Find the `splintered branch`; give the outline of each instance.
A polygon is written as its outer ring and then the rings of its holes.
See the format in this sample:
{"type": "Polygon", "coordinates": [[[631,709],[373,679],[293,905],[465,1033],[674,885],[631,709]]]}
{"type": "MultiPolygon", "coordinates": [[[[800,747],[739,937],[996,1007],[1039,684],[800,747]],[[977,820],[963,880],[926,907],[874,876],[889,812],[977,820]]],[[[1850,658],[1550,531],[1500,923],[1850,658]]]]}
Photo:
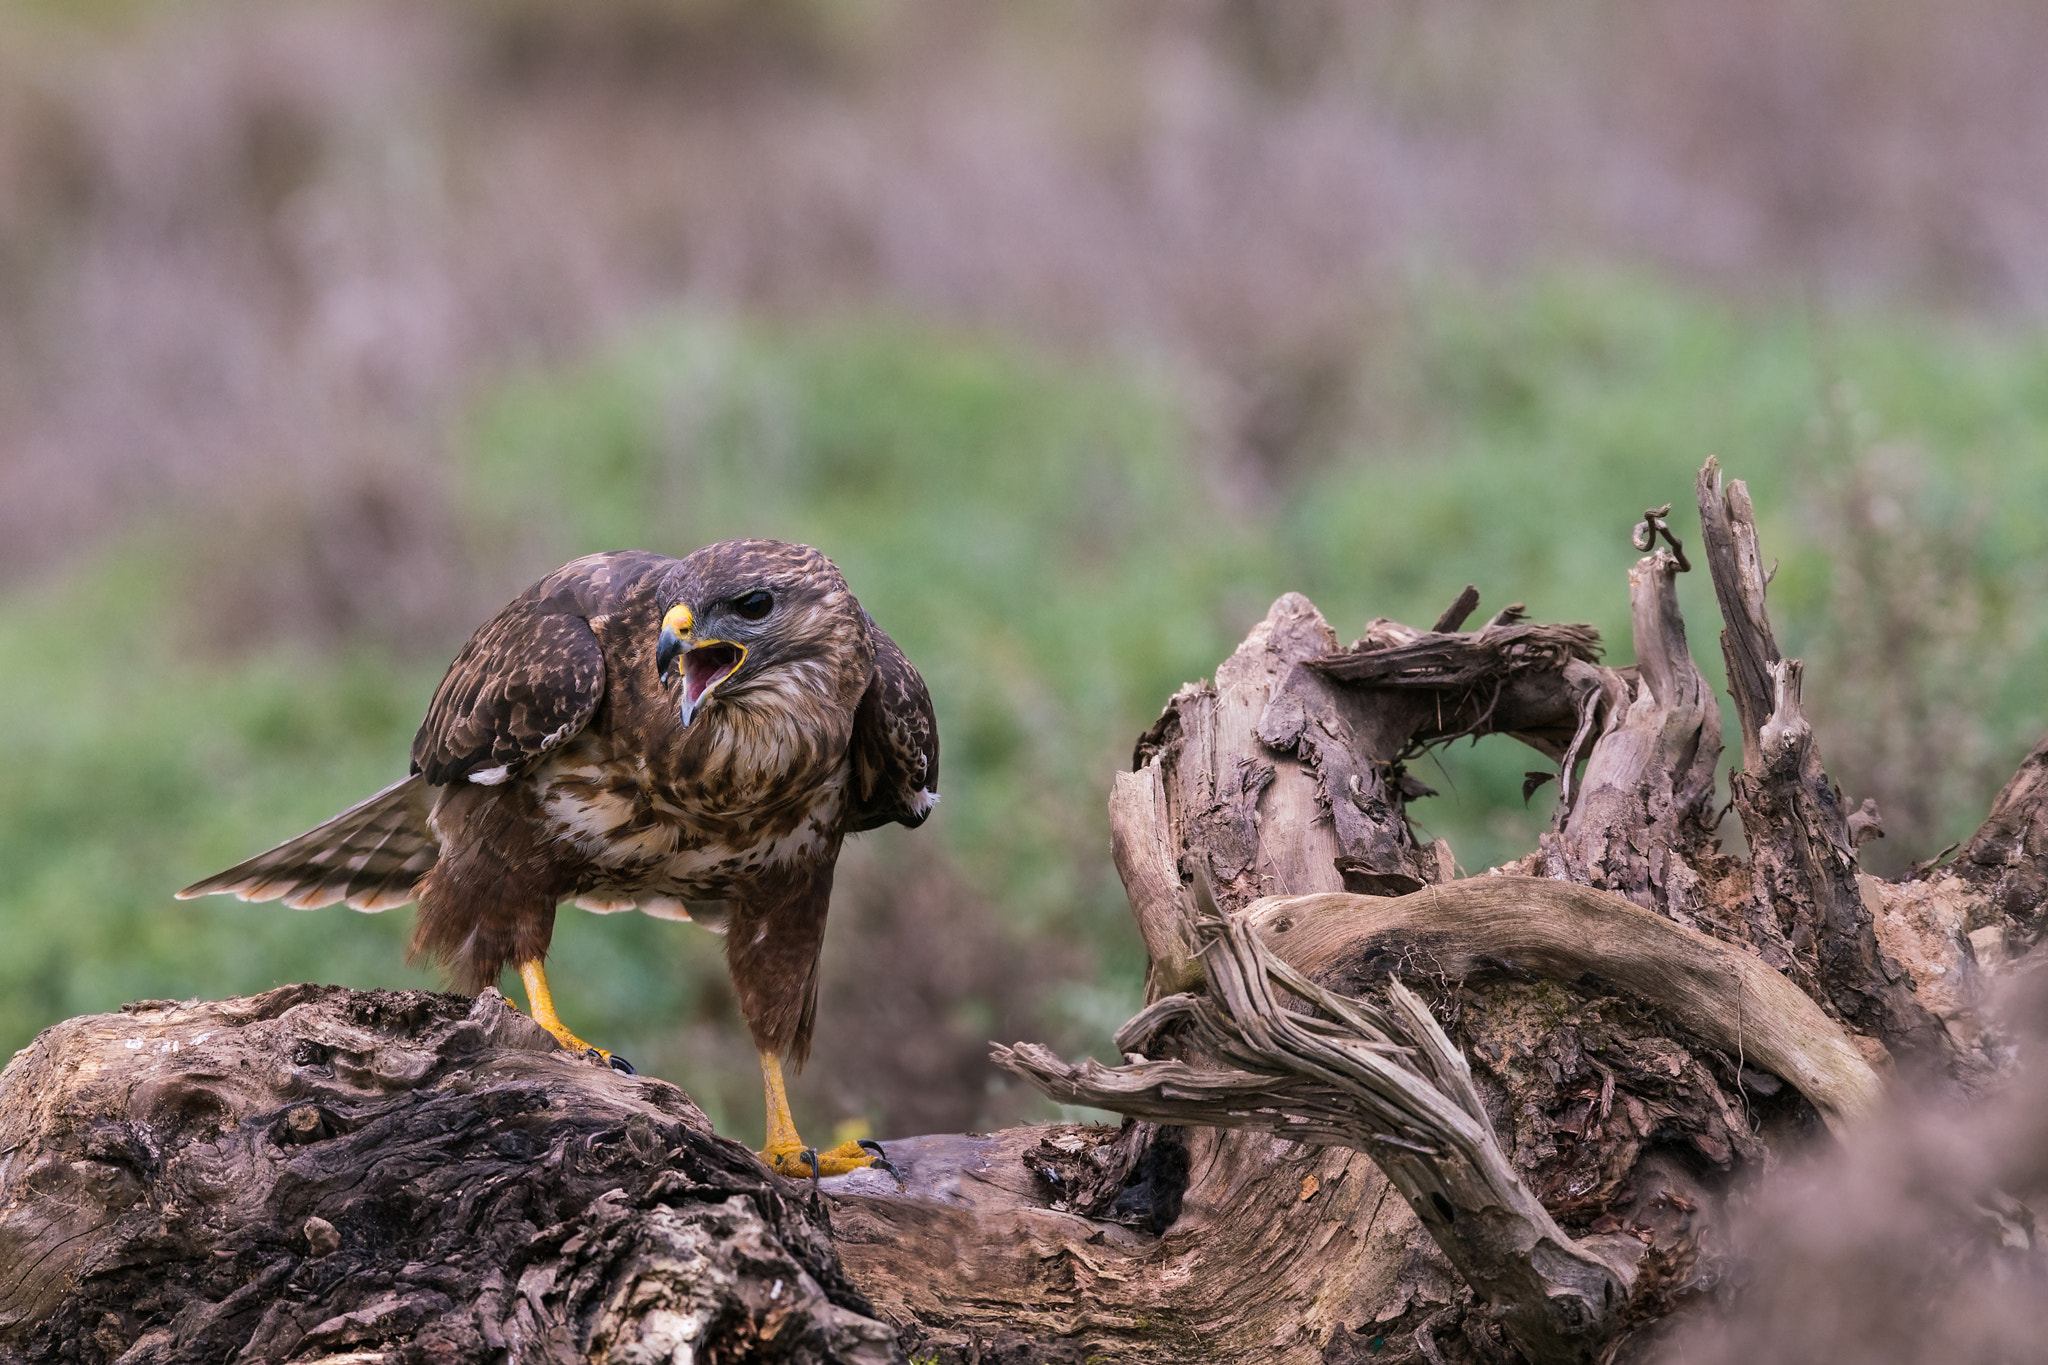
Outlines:
{"type": "Polygon", "coordinates": [[[1982,890],[2001,917],[2014,950],[2024,950],[2039,941],[2044,913],[2048,913],[2048,739],[2041,740],[2028,755],[2014,776],[1999,793],[1989,815],[1950,866],[1955,873],[1982,890]]]}
{"type": "Polygon", "coordinates": [[[1634,529],[1631,542],[1638,551],[1652,551],[1660,537],[1668,546],[1677,572],[1690,572],[1690,566],[1681,543],[1669,528],[1668,520],[1673,504],[1667,502],[1658,508],[1646,509],[1643,520],[1634,529]]]}
{"type": "Polygon", "coordinates": [[[1569,659],[1594,662],[1599,658],[1599,636],[1591,626],[1539,623],[1504,623],[1496,620],[1475,633],[1441,632],[1415,633],[1405,640],[1328,656],[1314,661],[1315,669],[1339,681],[1387,688],[1411,687],[1445,691],[1503,682],[1523,673],[1559,671],[1569,659]]]}
{"type": "Polygon", "coordinates": [[[1747,927],[1764,960],[1788,974],[1854,1029],[1877,1038],[1919,1069],[1938,1071],[1952,1055],[1941,1027],[1879,950],[1871,911],[1862,898],[1848,812],[1827,773],[1801,698],[1802,664],[1780,654],[1765,605],[1766,583],[1751,503],[1740,479],[1724,484],[1719,464],[1710,457],[1699,474],[1697,494],[1708,561],[1725,624],[1721,639],[1742,732],[1743,769],[1731,779],[1732,797],[1750,845],[1753,888],[1747,927]]]}
{"type": "Polygon", "coordinates": [[[1130,1061],[1113,1069],[1089,1059],[1075,1067],[1035,1043],[995,1049],[994,1060],[1063,1102],[1096,1106],[1151,1120],[1257,1130],[1309,1143],[1349,1147],[1370,1154],[1471,1287],[1497,1310],[1503,1327],[1533,1362],[1590,1360],[1615,1328],[1635,1275],[1634,1258],[1574,1241],[1558,1227],[1508,1161],[1476,1092],[1466,1062],[1421,1001],[1398,982],[1391,982],[1387,1010],[1326,990],[1272,952],[1244,915],[1222,915],[1197,878],[1195,918],[1209,991],[1162,998],[1126,1024],[1115,1040],[1130,1061]],[[1187,1059],[1146,1059],[1138,1051],[1169,1039],[1187,1059]],[[1307,1003],[1316,1014],[1294,1013],[1281,1004],[1283,993],[1307,1003]]]}

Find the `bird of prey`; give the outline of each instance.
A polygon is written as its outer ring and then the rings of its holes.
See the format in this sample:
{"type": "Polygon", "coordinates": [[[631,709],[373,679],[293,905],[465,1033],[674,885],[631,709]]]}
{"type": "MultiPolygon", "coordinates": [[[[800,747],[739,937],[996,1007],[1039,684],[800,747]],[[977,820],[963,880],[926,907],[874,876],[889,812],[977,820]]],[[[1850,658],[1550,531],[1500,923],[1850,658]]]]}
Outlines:
{"type": "Polygon", "coordinates": [[[722,928],[730,972],[763,1069],[768,1118],[763,1160],[788,1175],[837,1174],[875,1160],[855,1142],[820,1154],[804,1147],[788,1110],[781,1060],[801,1067],[813,1037],[821,950],[834,865],[845,836],[891,822],[919,826],[937,802],[938,736],[928,692],[914,666],[859,605],[835,565],[812,547],[760,539],[715,543],[679,560],[637,550],[585,556],[544,577],[479,629],[451,664],[413,741],[410,776],[305,834],[178,893],[181,898],[220,892],[307,909],[342,902],[366,912],[419,902],[412,952],[438,960],[469,994],[495,983],[508,963],[520,973],[532,1016],[566,1048],[626,1064],[576,1038],[557,1018],[543,966],[559,901],[602,912],[630,909],[722,928]]]}

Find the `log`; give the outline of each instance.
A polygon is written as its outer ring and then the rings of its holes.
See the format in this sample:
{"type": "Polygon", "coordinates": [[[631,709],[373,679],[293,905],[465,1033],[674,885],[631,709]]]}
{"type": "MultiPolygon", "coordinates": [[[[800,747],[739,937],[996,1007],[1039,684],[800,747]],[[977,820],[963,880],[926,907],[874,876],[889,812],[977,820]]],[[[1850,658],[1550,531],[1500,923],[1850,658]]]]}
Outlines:
{"type": "Polygon", "coordinates": [[[878,1364],[904,1360],[896,1337],[840,1269],[822,1208],[721,1137],[677,1087],[572,1057],[494,990],[479,997],[290,985],[255,997],[210,1003],[153,1001],[53,1026],[0,1073],[0,1361],[280,1361],[642,1361],[697,1358],[878,1364]]]}

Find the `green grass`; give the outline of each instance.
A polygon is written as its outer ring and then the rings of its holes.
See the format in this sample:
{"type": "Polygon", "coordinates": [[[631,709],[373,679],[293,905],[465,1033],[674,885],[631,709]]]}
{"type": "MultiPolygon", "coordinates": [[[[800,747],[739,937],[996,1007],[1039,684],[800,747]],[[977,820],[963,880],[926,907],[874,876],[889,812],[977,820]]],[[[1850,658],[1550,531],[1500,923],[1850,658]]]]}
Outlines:
{"type": "MultiPolygon", "coordinates": [[[[1752,484],[1768,555],[1782,562],[1772,602],[1788,650],[1827,648],[1835,610],[1823,525],[1827,494],[1863,450],[1910,441],[1921,478],[1904,526],[1968,529],[1963,567],[2001,622],[1984,730],[2007,769],[2043,725],[2039,517],[2048,497],[2048,348],[2038,336],[1995,335],[1914,316],[1846,319],[1821,334],[1799,313],[1739,309],[1634,278],[1561,272],[1503,292],[1429,284],[1366,387],[1406,414],[1391,436],[1355,439],[1257,508],[1229,505],[1197,459],[1171,387],[1143,369],[1064,360],[1014,344],[872,319],[804,329],[678,318],[561,371],[510,376],[479,400],[453,455],[461,515],[478,536],[517,547],[502,596],[572,554],[631,545],[678,553],[723,536],[770,535],[820,544],[928,677],[944,734],[944,807],[926,831],[872,836],[933,840],[1020,934],[1067,937],[1097,965],[1092,977],[1050,988],[1065,1043],[1100,1047],[1137,999],[1142,961],[1108,857],[1104,796],[1133,739],[1179,682],[1208,673],[1280,591],[1308,592],[1346,640],[1377,614],[1425,625],[1470,580],[1492,610],[1519,599],[1539,618],[1593,621],[1625,662],[1628,530],[1646,505],[1673,501],[1686,538],[1694,470],[1709,451],[1752,484]]],[[[0,1049],[60,1018],[146,996],[219,996],[306,978],[370,985],[426,984],[401,958],[409,918],[169,899],[174,888],[293,834],[402,773],[410,734],[444,660],[394,658],[365,646],[321,656],[279,647],[225,660],[150,634],[145,623],[175,618],[187,541],[158,527],[102,562],[0,604],[0,712],[9,764],[0,792],[0,1049]]],[[[639,917],[565,917],[552,969],[582,1028],[691,1086],[685,1024],[720,1004],[711,939],[639,917]]],[[[1521,806],[1519,780],[1536,756],[1503,741],[1448,752],[1420,774],[1445,794],[1415,810],[1472,871],[1526,851],[1548,812],[1521,806]]],[[[1697,656],[1718,677],[1710,587],[1698,573],[1682,583],[1697,656]]],[[[1853,688],[1857,680],[1815,677],[1810,689],[1853,688]]]]}

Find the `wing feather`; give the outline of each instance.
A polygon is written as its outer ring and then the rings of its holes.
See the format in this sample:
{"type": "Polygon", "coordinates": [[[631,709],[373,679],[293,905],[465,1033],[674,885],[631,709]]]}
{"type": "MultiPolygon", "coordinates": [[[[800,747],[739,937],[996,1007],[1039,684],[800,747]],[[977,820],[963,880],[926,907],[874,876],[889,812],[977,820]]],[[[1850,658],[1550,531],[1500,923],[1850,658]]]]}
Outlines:
{"type": "Polygon", "coordinates": [[[521,598],[479,629],[451,665],[412,744],[413,768],[431,784],[440,785],[503,767],[514,770],[579,733],[589,721],[604,694],[605,668],[602,648],[587,619],[561,596],[521,598]]]}
{"type": "Polygon", "coordinates": [[[939,741],[930,695],[919,673],[892,639],[867,617],[875,664],[874,676],[857,709],[850,744],[853,795],[847,827],[850,833],[868,830],[893,821],[913,828],[924,822],[937,800],[939,741]]]}
{"type": "Polygon", "coordinates": [[[247,901],[283,900],[291,908],[311,909],[344,901],[361,910],[381,910],[411,901],[414,886],[440,855],[428,821],[432,795],[422,779],[412,775],[294,839],[176,893],[180,899],[225,892],[247,901]]]}

